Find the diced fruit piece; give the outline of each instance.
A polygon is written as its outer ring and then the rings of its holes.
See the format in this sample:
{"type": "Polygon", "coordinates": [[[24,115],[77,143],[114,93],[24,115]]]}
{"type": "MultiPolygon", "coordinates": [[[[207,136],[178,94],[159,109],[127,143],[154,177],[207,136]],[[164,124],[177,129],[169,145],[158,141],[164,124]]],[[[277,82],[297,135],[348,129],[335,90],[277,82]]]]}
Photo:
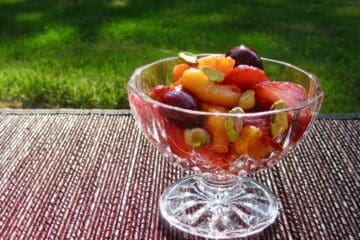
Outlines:
{"type": "MultiPolygon", "coordinates": [[[[219,153],[224,153],[228,152],[228,147],[230,143],[230,139],[226,133],[225,126],[225,118],[226,117],[222,116],[211,115],[206,118],[205,122],[205,126],[208,130],[211,136],[211,148],[214,152],[219,153]]],[[[218,113],[223,113],[227,112],[227,109],[220,107],[210,106],[206,106],[208,107],[207,111],[209,112],[218,113]]]]}
{"type": "Polygon", "coordinates": [[[205,74],[207,76],[208,80],[218,83],[222,82],[224,79],[224,73],[214,68],[205,66],[206,67],[201,67],[201,69],[205,74]]]}
{"type": "Polygon", "coordinates": [[[254,108],[256,104],[255,98],[255,94],[254,90],[248,90],[244,92],[243,92],[241,96],[240,95],[239,103],[238,105],[244,110],[250,110],[254,108]]]}
{"type": "Polygon", "coordinates": [[[191,146],[195,148],[202,147],[200,146],[206,145],[210,143],[210,136],[208,132],[205,129],[201,128],[193,128],[191,129],[185,129],[184,133],[184,137],[186,144],[191,146]]]}
{"type": "MultiPolygon", "coordinates": [[[[308,127],[312,118],[311,114],[309,110],[310,109],[303,109],[298,116],[298,123],[293,131],[293,134],[291,138],[291,142],[294,143],[295,143],[301,138],[308,127]]],[[[294,120],[294,117],[298,115],[294,112],[290,112],[288,115],[289,126],[294,120]]]]}
{"type": "Polygon", "coordinates": [[[282,146],[278,143],[269,135],[267,135],[263,134],[262,139],[263,142],[268,146],[276,150],[277,151],[282,152],[283,150],[282,146]]]}
{"type": "Polygon", "coordinates": [[[248,117],[243,119],[244,123],[244,127],[245,125],[249,125],[254,126],[258,128],[263,132],[268,132],[270,128],[269,120],[267,118],[263,117],[248,117]]]}
{"type": "Polygon", "coordinates": [[[233,69],[235,62],[235,60],[229,57],[222,56],[216,55],[212,55],[198,59],[198,68],[207,67],[212,67],[224,73],[224,75],[226,75],[233,69]]]}
{"type": "MultiPolygon", "coordinates": [[[[271,125],[270,123],[271,128],[271,132],[273,137],[278,137],[285,132],[288,128],[288,117],[286,112],[280,112],[273,115],[271,115],[270,119],[271,125]]],[[[285,103],[281,100],[280,100],[276,102],[271,106],[271,110],[279,110],[285,108],[285,103]]]]}
{"type": "MultiPolygon", "coordinates": [[[[180,87],[176,87],[176,88],[165,93],[162,98],[161,102],[169,105],[178,107],[191,110],[199,110],[199,106],[197,100],[191,95],[185,91],[180,87]]],[[[202,125],[202,118],[199,114],[194,114],[186,113],[162,107],[161,106],[160,111],[165,118],[181,127],[188,128],[194,127],[202,125]]]]}
{"type": "Polygon", "coordinates": [[[244,122],[244,126],[252,126],[256,127],[260,129],[262,133],[262,141],[267,145],[279,151],[281,151],[283,150],[281,146],[273,139],[270,130],[270,122],[268,118],[260,117],[256,118],[252,117],[248,118],[244,118],[243,120],[244,122]]]}
{"type": "Polygon", "coordinates": [[[197,62],[197,56],[195,54],[188,52],[180,52],[179,54],[179,58],[186,62],[187,63],[192,64],[196,64],[197,62]]]}
{"type": "Polygon", "coordinates": [[[150,97],[155,100],[157,100],[161,102],[162,102],[162,97],[163,99],[164,94],[170,90],[170,87],[169,86],[159,85],[157,86],[156,86],[151,90],[150,97]]]}
{"type": "Polygon", "coordinates": [[[248,150],[249,146],[255,142],[256,140],[261,138],[261,131],[259,128],[252,126],[245,126],[242,131],[241,135],[238,139],[234,144],[236,151],[239,154],[248,154],[248,150]]]}
{"type": "Polygon", "coordinates": [[[240,89],[233,85],[225,85],[217,84],[208,80],[207,76],[199,69],[195,68],[191,68],[184,71],[183,77],[181,78],[181,82],[185,89],[186,89],[192,93],[202,101],[216,105],[227,107],[232,107],[237,105],[240,97],[241,93],[240,89]]]}
{"type": "MultiPolygon", "coordinates": [[[[232,142],[233,142],[238,138],[243,126],[243,120],[240,118],[228,116],[226,116],[225,119],[225,129],[227,134],[231,141],[232,142]]],[[[231,113],[244,113],[244,111],[239,107],[235,107],[228,112],[231,113]]]]}
{"type": "Polygon", "coordinates": [[[266,81],[258,83],[254,88],[257,107],[261,110],[269,110],[273,103],[280,100],[283,100],[285,104],[285,107],[289,107],[294,106],[303,102],[306,100],[306,91],[304,87],[298,84],[290,82],[272,81],[266,81]]]}
{"type": "Polygon", "coordinates": [[[173,153],[182,158],[189,158],[190,155],[193,149],[193,147],[186,144],[184,137],[184,129],[181,128],[176,125],[171,123],[164,124],[164,125],[166,133],[167,141],[173,153]]]}
{"type": "Polygon", "coordinates": [[[213,167],[218,168],[222,168],[225,170],[227,170],[229,166],[228,161],[230,154],[226,153],[218,153],[214,152],[211,146],[209,145],[196,149],[196,150],[200,155],[203,159],[207,160],[212,166],[213,167]]]}
{"type": "Polygon", "coordinates": [[[268,80],[266,75],[265,75],[264,71],[255,67],[246,65],[240,65],[234,68],[227,74],[223,83],[230,84],[234,84],[238,86],[242,91],[246,90],[253,89],[255,85],[261,82],[266,81],[268,80]]]}
{"type": "Polygon", "coordinates": [[[253,66],[260,69],[263,69],[263,65],[261,59],[257,53],[253,50],[243,45],[229,49],[226,55],[232,58],[237,62],[235,62],[235,66],[242,65],[248,65],[253,66]]]}
{"type": "Polygon", "coordinates": [[[174,66],[173,71],[173,73],[174,81],[178,81],[182,76],[184,71],[189,68],[190,68],[190,65],[189,65],[185,63],[181,63],[183,64],[178,64],[174,66]]]}
{"type": "Polygon", "coordinates": [[[214,105],[209,104],[205,103],[200,103],[200,107],[201,111],[208,112],[214,112],[225,113],[229,111],[230,109],[225,107],[214,105]]]}
{"type": "Polygon", "coordinates": [[[178,81],[173,82],[169,85],[169,89],[172,90],[178,87],[182,88],[182,84],[181,84],[180,80],[176,80],[178,81]]]}
{"type": "Polygon", "coordinates": [[[262,131],[258,128],[254,126],[244,126],[239,138],[234,142],[235,149],[238,154],[246,154],[250,156],[252,158],[256,160],[261,159],[265,157],[271,152],[271,148],[262,141],[262,131]]]}

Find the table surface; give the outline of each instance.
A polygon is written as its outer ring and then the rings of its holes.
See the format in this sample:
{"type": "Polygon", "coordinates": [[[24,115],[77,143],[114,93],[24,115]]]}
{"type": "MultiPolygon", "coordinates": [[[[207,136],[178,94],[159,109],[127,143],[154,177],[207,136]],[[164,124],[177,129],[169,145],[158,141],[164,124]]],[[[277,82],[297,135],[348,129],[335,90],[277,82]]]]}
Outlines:
{"type": "MultiPolygon", "coordinates": [[[[0,239],[194,239],[198,239],[171,228],[160,216],[158,204],[159,196],[168,185],[188,174],[165,160],[135,127],[134,120],[127,110],[120,111],[42,110],[1,110],[0,118],[0,239]]],[[[360,180],[359,176],[360,168],[360,115],[351,116],[322,116],[315,123],[314,127],[300,145],[282,161],[271,169],[256,174],[254,178],[271,189],[280,201],[280,212],[275,223],[259,234],[248,239],[360,239],[360,180]]]]}

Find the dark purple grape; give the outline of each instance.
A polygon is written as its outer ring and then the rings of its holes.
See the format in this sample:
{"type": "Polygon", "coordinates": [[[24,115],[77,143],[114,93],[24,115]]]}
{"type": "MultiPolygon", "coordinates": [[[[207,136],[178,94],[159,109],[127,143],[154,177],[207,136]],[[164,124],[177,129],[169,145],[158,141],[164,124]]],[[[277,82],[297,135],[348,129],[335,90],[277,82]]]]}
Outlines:
{"type": "MultiPolygon", "coordinates": [[[[169,91],[164,94],[161,100],[161,102],[169,105],[178,107],[191,110],[199,110],[199,105],[197,100],[191,95],[185,91],[181,88],[176,88],[169,91]]],[[[203,121],[202,117],[196,114],[185,113],[178,111],[164,108],[160,108],[162,115],[170,121],[176,124],[181,127],[186,128],[196,127],[202,125],[203,121]]]]}
{"type": "Polygon", "coordinates": [[[229,56],[235,60],[235,66],[242,65],[248,65],[256,67],[260,69],[263,69],[263,65],[261,60],[258,54],[253,50],[243,45],[240,45],[240,46],[232,48],[226,53],[226,56],[229,56]]]}
{"type": "Polygon", "coordinates": [[[192,110],[198,110],[198,102],[190,94],[186,92],[181,88],[175,88],[175,89],[168,91],[164,94],[162,98],[162,102],[166,104],[192,110]]]}

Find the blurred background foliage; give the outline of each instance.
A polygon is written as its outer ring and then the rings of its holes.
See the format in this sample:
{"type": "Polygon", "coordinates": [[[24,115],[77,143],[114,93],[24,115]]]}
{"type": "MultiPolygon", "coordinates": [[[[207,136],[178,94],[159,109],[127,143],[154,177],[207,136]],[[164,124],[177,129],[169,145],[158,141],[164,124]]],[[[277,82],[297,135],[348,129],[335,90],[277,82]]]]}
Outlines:
{"type": "Polygon", "coordinates": [[[176,55],[180,51],[223,53],[231,47],[242,44],[252,47],[262,56],[286,61],[305,69],[319,77],[326,94],[322,112],[331,113],[360,112],[360,3],[356,1],[325,1],[247,0],[199,0],[195,1],[139,0],[106,0],[102,1],[88,0],[0,0],[0,107],[45,108],[69,107],[74,108],[124,108],[128,107],[125,85],[135,68],[160,58],[176,55]]]}

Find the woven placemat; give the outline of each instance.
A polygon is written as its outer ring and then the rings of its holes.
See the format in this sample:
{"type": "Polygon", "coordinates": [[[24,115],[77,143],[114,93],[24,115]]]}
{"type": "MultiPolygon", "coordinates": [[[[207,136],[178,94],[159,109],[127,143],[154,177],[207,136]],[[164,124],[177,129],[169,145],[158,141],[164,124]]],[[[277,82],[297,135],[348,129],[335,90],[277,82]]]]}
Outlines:
{"type": "MultiPolygon", "coordinates": [[[[170,227],[160,218],[158,204],[159,196],[167,186],[188,174],[166,161],[135,127],[133,118],[126,111],[113,114],[101,112],[89,112],[85,114],[59,112],[50,115],[45,112],[17,114],[13,112],[0,114],[0,239],[199,239],[185,234],[170,227]]],[[[332,119],[327,117],[316,121],[315,126],[298,148],[276,166],[253,176],[260,182],[268,186],[279,199],[281,210],[276,222],[260,234],[253,236],[248,239],[360,239],[360,218],[359,214],[360,188],[360,146],[360,119],[356,118],[332,119]]]]}

